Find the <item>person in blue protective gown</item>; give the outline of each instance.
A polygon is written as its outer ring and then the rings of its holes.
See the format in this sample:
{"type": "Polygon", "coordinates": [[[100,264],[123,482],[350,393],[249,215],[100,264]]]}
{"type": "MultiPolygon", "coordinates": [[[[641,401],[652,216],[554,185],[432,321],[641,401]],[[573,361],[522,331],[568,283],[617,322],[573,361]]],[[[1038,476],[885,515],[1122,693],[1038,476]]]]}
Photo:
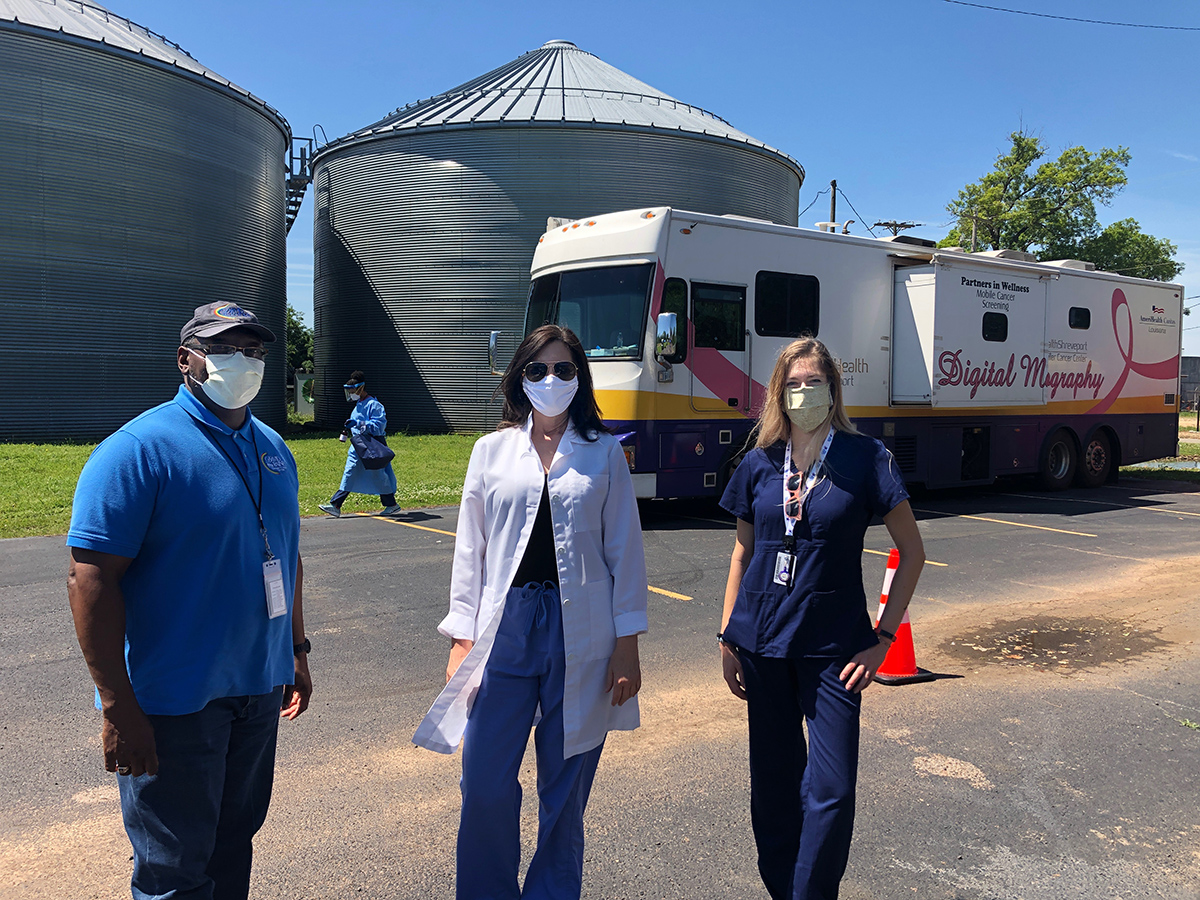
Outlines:
{"type": "Polygon", "coordinates": [[[722,628],[718,635],[724,678],[733,694],[748,704],[752,826],[758,850],[760,874],[773,900],[835,900],[847,865],[854,821],[861,695],[883,662],[915,588],[924,560],[923,545],[896,462],[881,442],[856,432],[843,407],[840,372],[824,343],[804,337],[783,348],[765,392],[755,446],[735,469],[720,504],[737,518],[735,543],[725,595],[722,628]],[[861,565],[865,532],[875,516],[880,516],[901,556],[883,618],[874,629],[867,609],[861,565]]]}
{"type": "Polygon", "coordinates": [[[572,331],[553,324],[536,328],[520,345],[501,382],[504,404],[500,429],[476,442],[467,470],[456,533],[449,613],[437,629],[452,641],[446,685],[412,739],[420,746],[450,754],[463,742],[461,814],[457,848],[457,900],[578,900],[581,893],[584,841],[583,815],[608,731],[638,728],[640,675],[637,636],[647,630],[647,582],[641,530],[631,475],[621,445],[601,424],[584,349],[572,331]],[[534,725],[539,817],[537,847],[519,884],[521,787],[517,776],[534,725]]]}
{"type": "MultiPolygon", "coordinates": [[[[342,504],[351,493],[379,495],[383,509],[377,514],[391,516],[402,511],[395,498],[397,483],[391,462],[383,469],[369,470],[362,465],[352,443],[348,441],[347,460],[340,486],[328,502],[318,507],[333,517],[340,517],[342,504]]],[[[381,439],[385,438],[387,421],[384,407],[380,401],[368,393],[364,372],[355,369],[344,386],[346,401],[356,403],[351,416],[344,424],[343,436],[351,431],[370,434],[381,439]]]]}

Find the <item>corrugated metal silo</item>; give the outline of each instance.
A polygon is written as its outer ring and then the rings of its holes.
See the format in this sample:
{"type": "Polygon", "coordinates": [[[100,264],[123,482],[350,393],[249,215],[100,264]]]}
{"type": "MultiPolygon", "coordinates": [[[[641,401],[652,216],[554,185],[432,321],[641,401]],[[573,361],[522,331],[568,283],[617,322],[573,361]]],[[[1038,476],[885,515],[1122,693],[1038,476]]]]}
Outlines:
{"type": "Polygon", "coordinates": [[[265,386],[252,408],[257,416],[276,427],[285,420],[284,324],[286,303],[285,158],[291,135],[287,121],[262,101],[200,64],[175,44],[86,0],[0,0],[0,303],[0,440],[102,438],[138,413],[172,396],[181,381],[173,359],[180,329],[197,305],[217,300],[235,302],[252,309],[281,338],[268,358],[265,386]]]}
{"type": "Polygon", "coordinates": [[[351,370],[362,367],[388,411],[390,424],[424,430],[470,430],[491,428],[499,417],[485,355],[488,331],[502,328],[511,348],[522,327],[533,250],[549,216],[575,217],[643,206],[665,205],[795,224],[803,170],[795,160],[739,131],[712,114],[665,95],[565,41],[554,41],[449,92],[404,108],[369,127],[326,145],[315,157],[314,303],[319,422],[339,425],[347,412],[340,386],[351,370]]]}

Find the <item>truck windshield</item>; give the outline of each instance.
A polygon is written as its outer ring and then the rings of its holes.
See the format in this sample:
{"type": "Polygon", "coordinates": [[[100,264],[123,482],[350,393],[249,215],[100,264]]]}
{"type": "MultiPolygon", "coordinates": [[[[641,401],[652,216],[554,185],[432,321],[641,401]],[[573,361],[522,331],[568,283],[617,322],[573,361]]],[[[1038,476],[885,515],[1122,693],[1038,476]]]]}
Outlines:
{"type": "Polygon", "coordinates": [[[654,264],[646,263],[560,272],[536,278],[531,284],[526,322],[526,334],[544,324],[559,324],[571,329],[580,339],[589,358],[640,359],[654,264]]]}

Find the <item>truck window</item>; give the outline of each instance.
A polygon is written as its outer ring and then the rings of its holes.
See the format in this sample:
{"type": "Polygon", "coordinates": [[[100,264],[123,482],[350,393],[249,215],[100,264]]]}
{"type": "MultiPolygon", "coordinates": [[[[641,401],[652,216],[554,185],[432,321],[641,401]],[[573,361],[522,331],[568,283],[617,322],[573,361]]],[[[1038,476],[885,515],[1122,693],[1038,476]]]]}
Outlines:
{"type": "Polygon", "coordinates": [[[687,354],[688,326],[687,285],[685,280],[677,278],[670,278],[665,281],[661,307],[662,312],[675,313],[677,317],[677,332],[676,353],[663,359],[673,364],[680,364],[686,360],[687,354]]]}
{"type": "Polygon", "coordinates": [[[756,275],[755,288],[755,330],[758,335],[795,338],[803,334],[817,336],[819,327],[819,280],[814,276],[761,271],[756,275]]]}
{"type": "Polygon", "coordinates": [[[1069,310],[1069,327],[1073,329],[1086,329],[1090,328],[1090,309],[1086,308],[1072,307],[1069,310]]]}
{"type": "Polygon", "coordinates": [[[727,351],[745,351],[745,288],[692,282],[693,321],[695,346],[727,351]]]}
{"type": "Polygon", "coordinates": [[[1000,342],[1006,342],[1008,333],[1008,318],[1006,314],[986,311],[983,315],[982,330],[982,336],[985,341],[1000,342]]]}

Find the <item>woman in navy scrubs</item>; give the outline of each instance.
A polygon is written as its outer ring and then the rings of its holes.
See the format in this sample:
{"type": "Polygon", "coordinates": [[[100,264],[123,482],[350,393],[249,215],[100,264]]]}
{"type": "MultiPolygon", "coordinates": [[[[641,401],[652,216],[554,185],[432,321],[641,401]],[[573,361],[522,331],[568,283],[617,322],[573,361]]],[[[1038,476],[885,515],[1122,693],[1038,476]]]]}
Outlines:
{"type": "Polygon", "coordinates": [[[846,867],[853,829],[861,696],[882,663],[915,588],[924,560],[923,545],[896,462],[881,442],[858,433],[845,415],[840,374],[823,342],[803,337],[783,349],[767,386],[756,445],[736,469],[720,503],[737,518],[737,531],[725,596],[720,643],[724,677],[732,692],[748,703],[752,823],[759,855],[759,870],[772,899],[834,900],[846,867]],[[864,534],[873,517],[881,516],[901,556],[882,621],[873,629],[864,594],[861,564],[864,534]],[[807,719],[807,746],[802,726],[807,719]]]}

